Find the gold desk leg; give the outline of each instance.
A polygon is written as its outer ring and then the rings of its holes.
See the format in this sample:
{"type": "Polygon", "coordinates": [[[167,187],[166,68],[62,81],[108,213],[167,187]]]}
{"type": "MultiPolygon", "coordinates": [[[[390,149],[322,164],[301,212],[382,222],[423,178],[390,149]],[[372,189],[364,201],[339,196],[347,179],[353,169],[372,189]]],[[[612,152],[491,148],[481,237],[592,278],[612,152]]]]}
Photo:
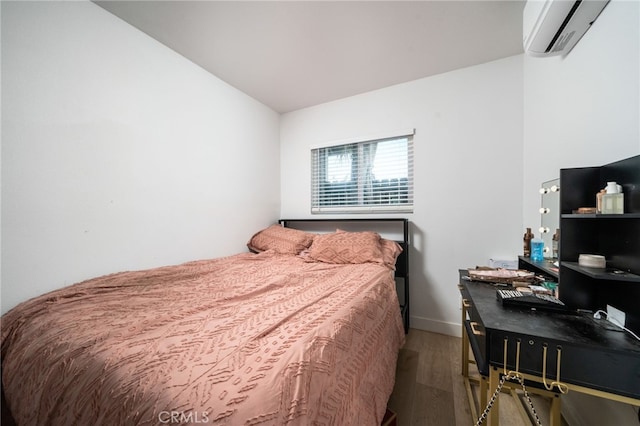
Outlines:
{"type": "MultiPolygon", "coordinates": [[[[469,348],[470,344],[465,325],[467,314],[467,308],[463,299],[461,308],[462,314],[461,323],[462,329],[461,354],[462,360],[461,371],[463,378],[473,418],[478,418],[478,411],[474,401],[473,392],[471,388],[471,379],[469,376],[469,366],[470,362],[469,357],[469,348]]],[[[480,381],[482,385],[483,378],[481,376],[480,381]]]]}
{"type": "MultiPolygon", "coordinates": [[[[480,390],[479,399],[480,409],[483,410],[487,406],[488,400],[487,396],[488,388],[488,378],[484,376],[480,376],[480,390]]],[[[486,425],[486,420],[481,424],[486,425]]]]}
{"type": "Polygon", "coordinates": [[[550,418],[550,426],[561,426],[561,400],[559,394],[555,394],[555,395],[551,397],[550,418]]]}
{"type": "Polygon", "coordinates": [[[465,378],[469,376],[469,345],[470,345],[469,341],[464,324],[465,318],[465,310],[463,307],[462,337],[462,374],[465,378]]]}
{"type": "Polygon", "coordinates": [[[464,378],[465,387],[467,392],[467,397],[468,399],[471,412],[471,415],[473,419],[477,419],[479,415],[478,412],[474,399],[473,392],[469,378],[464,378]]]}
{"type": "MultiPolygon", "coordinates": [[[[497,389],[499,385],[500,373],[496,367],[490,366],[489,383],[489,391],[492,396],[497,389]]],[[[489,426],[499,426],[499,395],[495,400],[491,409],[489,413],[489,426]]]]}

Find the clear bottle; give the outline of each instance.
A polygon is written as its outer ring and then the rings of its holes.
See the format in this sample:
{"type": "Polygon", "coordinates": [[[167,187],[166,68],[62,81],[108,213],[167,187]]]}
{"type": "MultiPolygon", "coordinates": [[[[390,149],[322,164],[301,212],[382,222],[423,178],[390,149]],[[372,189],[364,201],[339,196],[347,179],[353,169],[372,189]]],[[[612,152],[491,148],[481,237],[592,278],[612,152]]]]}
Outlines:
{"type": "Polygon", "coordinates": [[[523,241],[523,253],[525,257],[527,257],[531,256],[531,241],[534,237],[534,235],[531,231],[531,228],[526,228],[526,233],[524,234],[523,241]]]}

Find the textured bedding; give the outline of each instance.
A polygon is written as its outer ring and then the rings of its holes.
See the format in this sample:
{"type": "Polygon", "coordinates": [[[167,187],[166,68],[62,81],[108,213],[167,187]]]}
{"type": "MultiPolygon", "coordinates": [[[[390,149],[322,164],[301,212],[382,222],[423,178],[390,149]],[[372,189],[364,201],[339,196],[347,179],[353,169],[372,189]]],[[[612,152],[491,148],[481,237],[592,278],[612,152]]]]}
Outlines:
{"type": "Polygon", "coordinates": [[[394,383],[397,354],[405,339],[394,282],[389,268],[378,264],[328,264],[268,250],[258,254],[249,253],[143,271],[116,273],[56,290],[17,306],[2,317],[2,382],[9,409],[19,425],[89,425],[214,424],[245,425],[259,424],[380,425],[394,383]]]}

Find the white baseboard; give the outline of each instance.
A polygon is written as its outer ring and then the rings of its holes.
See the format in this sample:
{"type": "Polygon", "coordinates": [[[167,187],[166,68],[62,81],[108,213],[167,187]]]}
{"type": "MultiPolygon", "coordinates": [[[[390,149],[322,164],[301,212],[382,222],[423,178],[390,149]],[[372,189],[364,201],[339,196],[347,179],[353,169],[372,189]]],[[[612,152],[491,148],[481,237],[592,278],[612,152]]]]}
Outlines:
{"type": "Polygon", "coordinates": [[[457,337],[461,337],[461,325],[458,323],[447,322],[416,316],[410,316],[410,327],[413,328],[436,333],[457,337]]]}

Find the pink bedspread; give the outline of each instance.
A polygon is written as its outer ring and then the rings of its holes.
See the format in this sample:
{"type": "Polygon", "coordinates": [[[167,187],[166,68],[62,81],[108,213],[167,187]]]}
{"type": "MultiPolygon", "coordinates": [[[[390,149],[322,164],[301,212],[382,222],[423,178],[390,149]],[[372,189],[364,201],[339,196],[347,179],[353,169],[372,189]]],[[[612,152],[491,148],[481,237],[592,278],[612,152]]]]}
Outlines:
{"type": "Polygon", "coordinates": [[[205,424],[251,425],[255,424],[380,425],[394,383],[397,354],[405,338],[393,279],[388,269],[375,264],[339,265],[306,262],[300,258],[265,252],[261,254],[245,254],[142,271],[113,274],[57,290],[21,304],[2,317],[2,381],[9,408],[19,425],[98,425],[205,424]]]}

